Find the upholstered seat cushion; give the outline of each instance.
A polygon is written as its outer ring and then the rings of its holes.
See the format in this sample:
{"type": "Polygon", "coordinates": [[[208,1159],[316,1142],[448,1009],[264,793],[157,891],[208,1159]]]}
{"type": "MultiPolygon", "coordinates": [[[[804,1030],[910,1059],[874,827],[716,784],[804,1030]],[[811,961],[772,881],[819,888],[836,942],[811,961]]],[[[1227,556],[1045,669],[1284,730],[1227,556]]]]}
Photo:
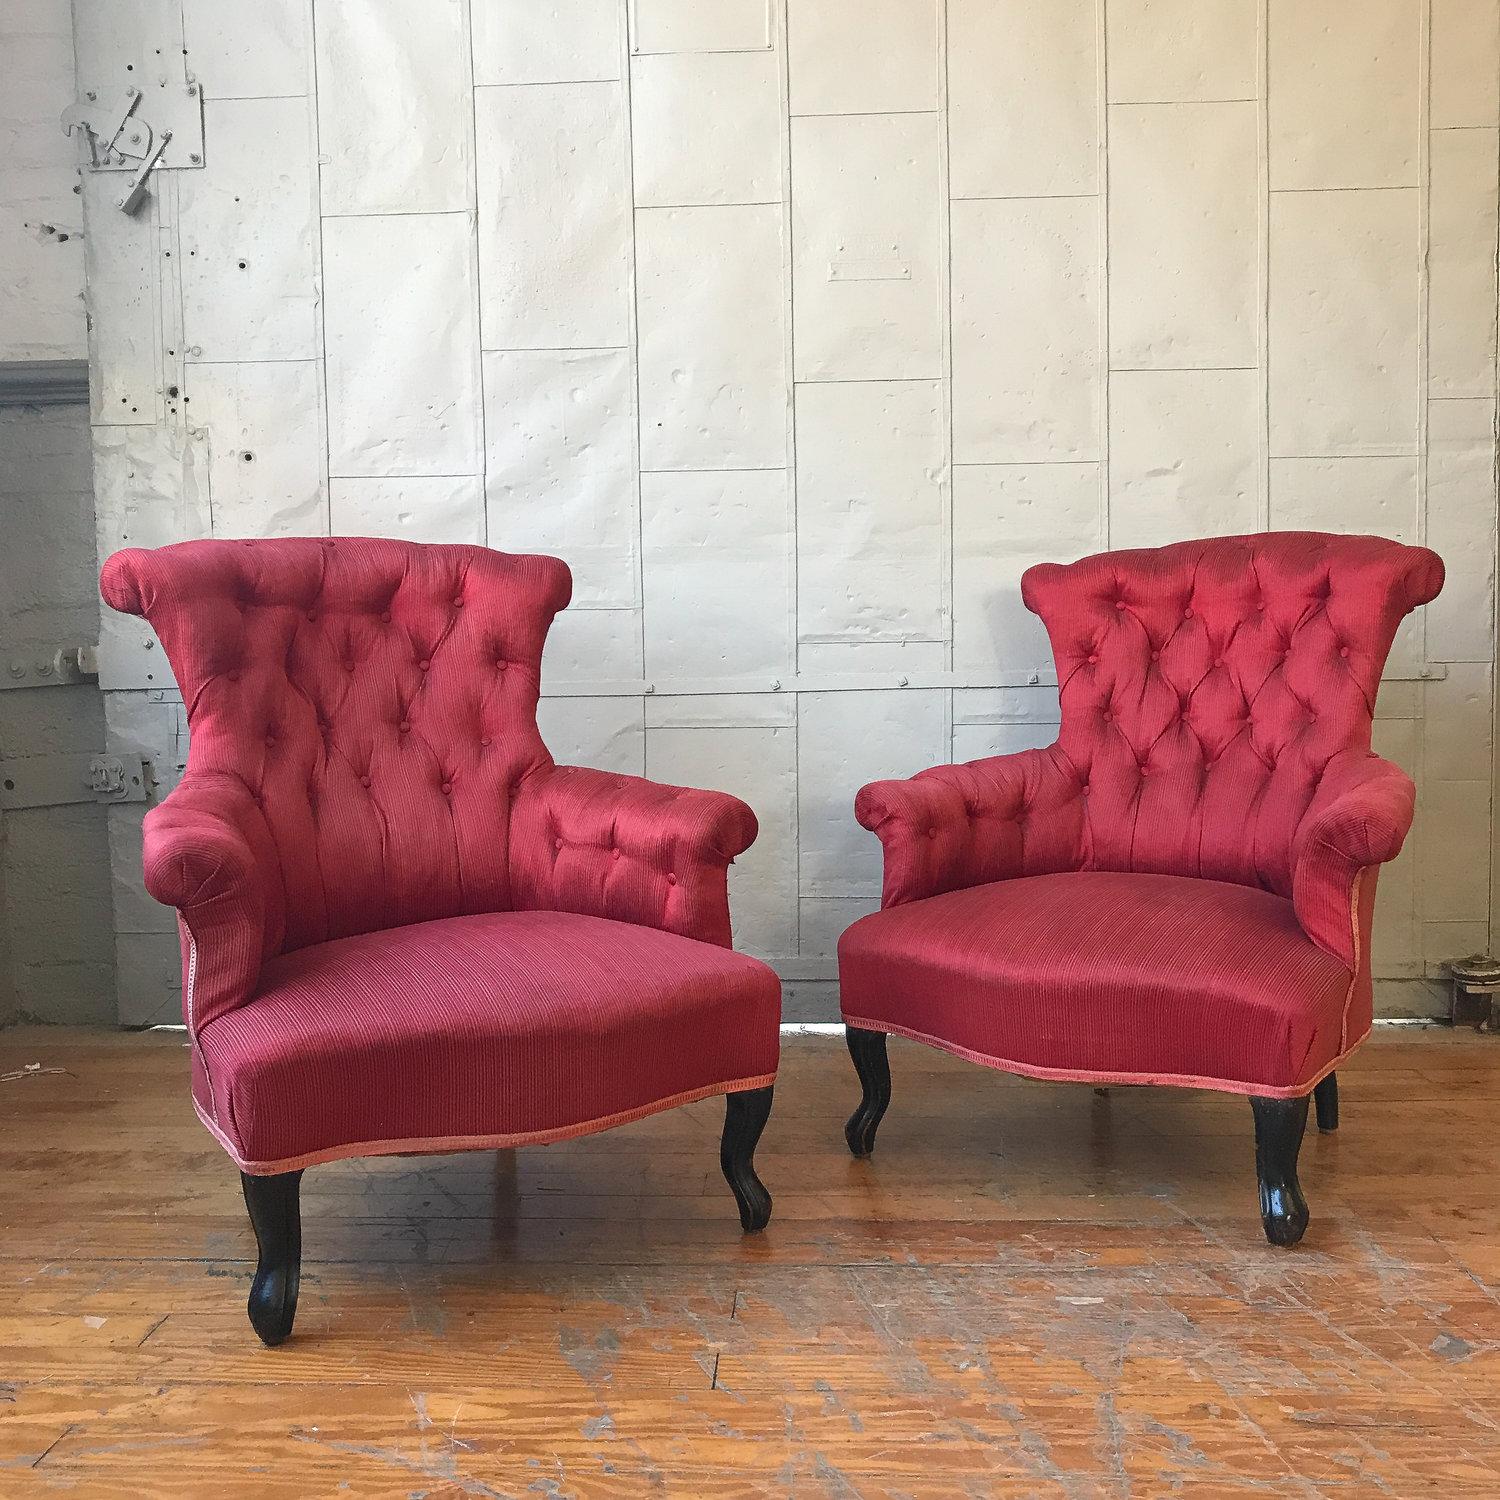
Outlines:
{"type": "Polygon", "coordinates": [[[1255,887],[1199,878],[1145,873],[1073,872],[1002,880],[887,908],[852,924],[839,943],[845,1020],[855,1025],[909,1035],[991,1065],[1036,1076],[1107,1082],[1175,1083],[1271,1095],[1304,1093],[1362,1035],[1346,1035],[1354,977],[1342,963],[1306,938],[1288,899],[1255,887]]]}
{"type": "Polygon", "coordinates": [[[343,1156],[511,1145],[581,1134],[716,1092],[770,1085],[778,1063],[780,995],[777,976],[757,960],[716,945],[624,922],[559,912],[503,912],[450,918],[361,934],[299,949],[266,962],[255,997],[202,1026],[194,1059],[196,1101],[201,1115],[244,1170],[284,1171],[343,1156]]]}

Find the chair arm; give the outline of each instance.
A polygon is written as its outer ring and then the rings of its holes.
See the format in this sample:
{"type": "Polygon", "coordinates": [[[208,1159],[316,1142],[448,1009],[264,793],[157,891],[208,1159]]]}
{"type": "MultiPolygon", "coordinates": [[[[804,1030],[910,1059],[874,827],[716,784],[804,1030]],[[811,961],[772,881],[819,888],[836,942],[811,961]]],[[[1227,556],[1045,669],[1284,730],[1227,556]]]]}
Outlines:
{"type": "Polygon", "coordinates": [[[513,898],[518,909],[567,911],[634,923],[725,946],[732,946],[727,884],[727,866],[753,843],[758,828],[754,813],[743,801],[724,793],[662,785],[636,777],[558,765],[523,782],[512,807],[510,853],[513,898]]]}
{"type": "Polygon", "coordinates": [[[855,799],[856,820],[879,837],[884,851],[883,908],[1030,872],[1077,867],[1077,847],[1082,828],[1081,787],[1054,747],[987,758],[965,764],[934,767],[910,779],[875,782],[863,787],[855,799]]]}
{"type": "Polygon", "coordinates": [[[1359,914],[1354,910],[1360,872],[1396,858],[1412,822],[1415,792],[1410,778],[1396,766],[1366,751],[1346,751],[1331,759],[1294,836],[1292,855],[1292,896],[1297,917],[1310,939],[1355,970],[1364,956],[1359,951],[1359,914]]]}
{"type": "Polygon", "coordinates": [[[280,911],[268,884],[269,832],[247,788],[236,778],[215,773],[189,774],[160,805],[148,812],[144,821],[143,866],[146,889],[157,901],[178,909],[184,931],[184,1016],[194,1035],[214,1018],[244,1002],[254,991],[264,959],[281,944],[280,911]]]}

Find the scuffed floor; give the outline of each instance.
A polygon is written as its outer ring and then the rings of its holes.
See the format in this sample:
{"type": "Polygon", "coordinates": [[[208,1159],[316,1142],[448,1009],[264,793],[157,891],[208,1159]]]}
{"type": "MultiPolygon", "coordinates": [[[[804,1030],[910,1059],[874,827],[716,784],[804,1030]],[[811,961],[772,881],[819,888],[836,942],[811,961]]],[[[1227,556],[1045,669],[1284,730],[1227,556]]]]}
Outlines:
{"type": "Polygon", "coordinates": [[[898,1041],[891,1046],[895,1098],[872,1163],[852,1162],[839,1132],[856,1090],[838,1038],[793,1038],[758,1165],[777,1202],[768,1233],[743,1240],[716,1164],[720,1107],[712,1101],[603,1136],[522,1153],[338,1164],[304,1179],[304,1284],[294,1340],[273,1352],[255,1342],[242,1311],[252,1246],[234,1171],[190,1115],[181,1037],[47,1031],[0,1033],[0,1073],[52,1068],[0,1084],[0,1496],[265,1497],[823,1497],[1500,1495],[1500,1190],[1493,1145],[1500,1114],[1500,1041],[1442,1032],[1380,1036],[1343,1075],[1343,1130],[1307,1140],[1302,1167],[1314,1221],[1302,1248],[1281,1253],[1263,1243],[1256,1214],[1249,1110],[1240,1098],[1054,1086],[1011,1080],[898,1041]]]}

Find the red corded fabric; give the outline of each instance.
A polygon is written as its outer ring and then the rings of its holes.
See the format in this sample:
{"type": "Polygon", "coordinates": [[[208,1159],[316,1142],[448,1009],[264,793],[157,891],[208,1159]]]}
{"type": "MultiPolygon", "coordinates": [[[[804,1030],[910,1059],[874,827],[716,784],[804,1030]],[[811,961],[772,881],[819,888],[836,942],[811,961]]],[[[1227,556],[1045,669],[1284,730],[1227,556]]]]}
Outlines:
{"type": "MultiPolygon", "coordinates": [[[[214,1022],[259,1004],[269,961],[363,933],[414,933],[421,924],[489,913],[554,910],[604,919],[597,941],[625,941],[620,924],[646,926],[701,944],[730,945],[726,868],[756,837],[753,813],[735,797],[554,765],[535,724],[546,630],[570,597],[571,577],[561,560],[480,549],[355,538],[193,542],[115,554],[104,566],[100,590],[113,608],[147,617],[161,640],[186,703],[192,742],[184,781],[145,819],[144,870],[149,892],[181,913],[184,942],[184,1009],[196,1042],[214,1022]]],[[[212,1053],[199,1046],[194,1071],[200,1108],[222,1093],[212,1053]]],[[[764,1014],[745,1014],[756,1057],[765,1057],[764,1014]]],[[[641,1004],[650,1013],[653,966],[641,965],[641,1004]]],[[[420,1101],[407,1122],[414,1136],[436,1136],[425,1125],[420,1101]]],[[[353,1010],[342,1017],[355,1047],[361,1020],[353,1010]]],[[[255,1140],[241,1139],[245,1159],[263,1160],[255,1140]]],[[[616,1065],[627,1072],[643,1060],[625,1053],[616,1065]]]]}
{"type": "MultiPolygon", "coordinates": [[[[1373,537],[1272,533],[1097,555],[1072,564],[1033,566],[1023,578],[1023,597],[1048,628],[1059,680],[1061,726],[1055,745],[866,786],[855,801],[857,819],[881,838],[885,856],[884,909],[998,882],[1083,871],[1174,875],[1255,888],[1284,899],[1305,941],[1345,966],[1354,1020],[1369,1015],[1368,927],[1374,880],[1360,875],[1398,853],[1412,815],[1412,788],[1404,773],[1369,753],[1373,707],[1386,657],[1401,618],[1438,594],[1444,573],[1435,553],[1373,537]]],[[[1072,1060],[1090,1044],[1065,1030],[1038,1035],[1014,1062],[1064,1073],[1090,1071],[1072,1060]]],[[[1044,989],[1057,969],[1088,964],[1065,920],[1036,959],[1035,984],[1044,989]]],[[[859,967],[840,969],[845,1014],[855,1018],[870,1009],[859,967]]],[[[914,983],[905,1002],[918,1033],[931,985],[914,983]]],[[[1265,1003],[1253,962],[1242,967],[1245,1006],[1265,1003]]],[[[1113,1000],[1127,1014],[1142,996],[1127,986],[1113,1000]]],[[[1220,1085],[1235,1089],[1256,1080],[1223,1075],[1220,1085]]],[[[1188,962],[1157,946],[1160,963],[1188,962]]],[[[1194,1076],[1218,1078],[1207,1058],[1194,1076]]],[[[996,888],[996,903],[1017,898],[996,888]]]]}
{"type": "Polygon", "coordinates": [[[201,1028],[199,1040],[215,1092],[207,1120],[243,1169],[282,1172],[339,1156],[513,1145],[563,1138],[734,1086],[759,1088],[773,1080],[778,1062],[780,990],[774,973],[746,955],[644,926],[567,913],[530,911],[456,917],[347,937],[280,956],[267,963],[256,998],[201,1028]]]}
{"type": "Polygon", "coordinates": [[[1341,962],[1306,939],[1288,900],[1257,888],[1191,877],[1088,871],[1004,880],[906,904],[863,918],[844,933],[839,949],[849,1019],[856,1024],[902,1032],[1017,1071],[1094,1080],[1188,1084],[1233,1082],[1248,1091],[1269,1094],[1306,1087],[1341,1051],[1350,974],[1341,962]]]}

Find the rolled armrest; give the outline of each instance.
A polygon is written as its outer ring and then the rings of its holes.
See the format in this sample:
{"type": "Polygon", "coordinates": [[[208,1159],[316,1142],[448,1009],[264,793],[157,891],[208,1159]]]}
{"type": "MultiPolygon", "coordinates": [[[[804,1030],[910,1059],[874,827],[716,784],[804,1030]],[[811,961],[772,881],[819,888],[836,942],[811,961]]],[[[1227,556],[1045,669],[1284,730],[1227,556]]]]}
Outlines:
{"type": "Polygon", "coordinates": [[[146,887],[155,899],[178,910],[184,931],[184,1016],[194,1034],[220,1014],[244,1002],[254,992],[265,957],[281,943],[280,914],[267,878],[269,833],[250,793],[235,777],[206,773],[187,776],[159,806],[147,813],[144,824],[143,864],[146,887]]]}
{"type": "Polygon", "coordinates": [[[1082,824],[1081,785],[1054,747],[988,758],[964,764],[930,768],[907,780],[881,781],[864,786],[855,799],[855,818],[880,838],[884,854],[882,905],[887,907],[970,886],[1039,871],[1075,867],[1082,824]]]}
{"type": "Polygon", "coordinates": [[[1311,940],[1355,969],[1361,961],[1358,914],[1354,904],[1360,871],[1388,862],[1399,854],[1412,821],[1415,791],[1410,778],[1396,766],[1366,751],[1342,752],[1329,763],[1294,838],[1292,862],[1293,903],[1298,918],[1311,940]]]}
{"type": "Polygon", "coordinates": [[[510,860],[514,901],[518,909],[569,911],[635,923],[726,946],[732,945],[727,888],[727,866],[754,841],[758,828],[754,814],[744,802],[727,794],[658,784],[636,777],[559,765],[524,781],[512,807],[510,860]]]}

